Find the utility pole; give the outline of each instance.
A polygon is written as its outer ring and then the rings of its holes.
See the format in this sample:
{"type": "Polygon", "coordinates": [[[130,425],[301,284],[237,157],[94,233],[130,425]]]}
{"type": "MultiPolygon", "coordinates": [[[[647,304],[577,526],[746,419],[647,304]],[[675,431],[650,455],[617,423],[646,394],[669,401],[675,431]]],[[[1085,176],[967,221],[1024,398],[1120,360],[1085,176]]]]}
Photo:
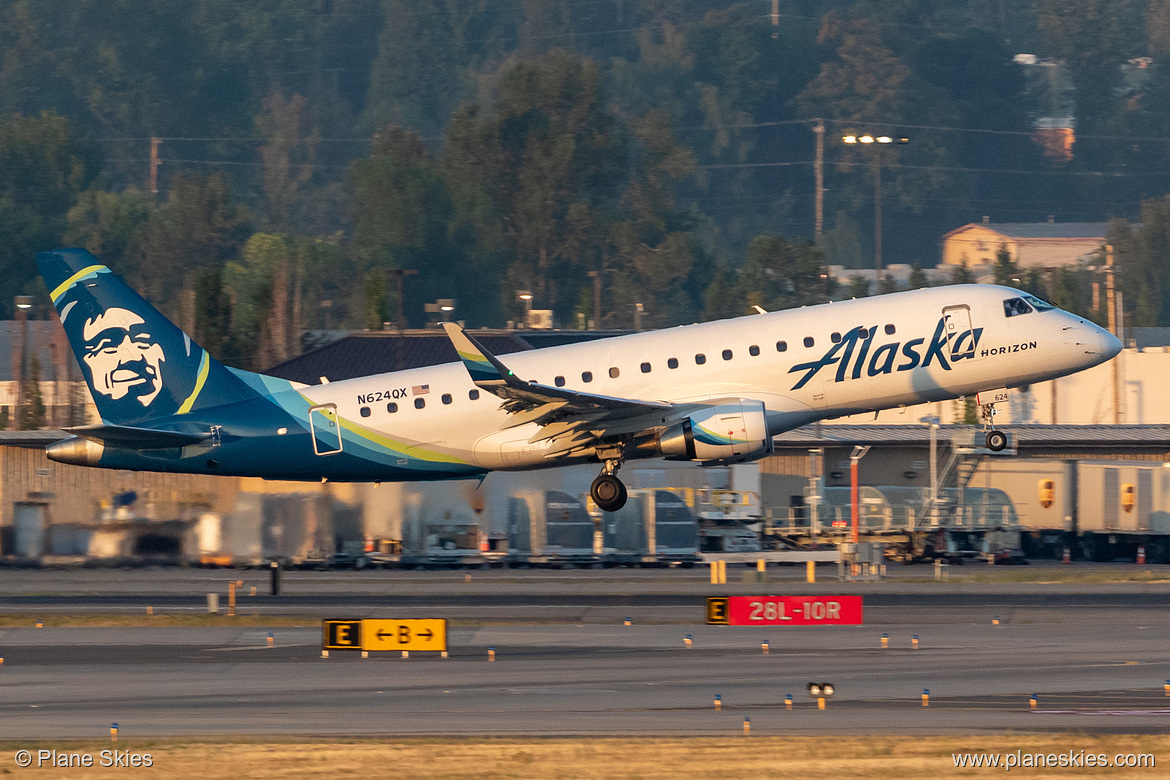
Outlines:
{"type": "Polygon", "coordinates": [[[881,206],[881,146],[879,145],[876,151],[875,174],[875,284],[880,286],[882,266],[882,229],[881,206]]]}
{"type": "Polygon", "coordinates": [[[601,283],[602,271],[589,271],[588,275],[593,281],[593,330],[600,330],[602,321],[601,314],[601,283]]]}
{"type": "MultiPolygon", "coordinates": [[[[1114,263],[1114,247],[1108,243],[1105,247],[1106,257],[1106,296],[1108,328],[1113,335],[1118,336],[1116,302],[1114,263]]],[[[1113,382],[1113,400],[1114,424],[1120,424],[1120,383],[1119,360],[1115,359],[1112,363],[1113,382]]]]}
{"type": "Polygon", "coordinates": [[[823,230],[823,197],[824,191],[823,172],[824,138],[825,127],[822,119],[817,119],[813,129],[816,136],[816,151],[814,171],[815,175],[814,220],[814,236],[817,241],[821,238],[823,230]]]}
{"type": "Polygon", "coordinates": [[[771,18],[773,27],[772,38],[776,40],[779,36],[779,0],[771,0],[771,5],[772,9],[771,14],[771,18]]]}
{"type": "Polygon", "coordinates": [[[158,196],[158,174],[159,158],[158,154],[160,142],[160,138],[156,136],[151,138],[150,155],[150,177],[149,186],[152,196],[158,196]]]}

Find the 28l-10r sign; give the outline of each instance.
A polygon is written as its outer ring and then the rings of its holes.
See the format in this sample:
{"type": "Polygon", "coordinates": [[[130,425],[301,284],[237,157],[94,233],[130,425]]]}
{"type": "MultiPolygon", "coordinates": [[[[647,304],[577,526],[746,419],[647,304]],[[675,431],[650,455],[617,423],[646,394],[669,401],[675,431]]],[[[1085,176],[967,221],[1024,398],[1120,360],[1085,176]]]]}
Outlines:
{"type": "Polygon", "coordinates": [[[733,596],[708,598],[708,623],[732,625],[859,625],[863,623],[863,605],[861,596],[733,596]]]}

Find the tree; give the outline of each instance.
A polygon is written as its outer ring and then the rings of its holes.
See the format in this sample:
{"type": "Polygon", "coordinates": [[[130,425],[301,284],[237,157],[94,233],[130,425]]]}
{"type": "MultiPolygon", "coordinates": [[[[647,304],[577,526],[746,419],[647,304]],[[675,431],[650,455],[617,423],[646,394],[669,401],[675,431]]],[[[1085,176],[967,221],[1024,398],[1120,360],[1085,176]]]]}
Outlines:
{"type": "Polygon", "coordinates": [[[1013,287],[1020,287],[1019,268],[1011,256],[1006,244],[1001,244],[997,251],[994,269],[994,284],[1013,287]]]}
{"type": "Polygon", "coordinates": [[[839,211],[836,216],[833,228],[825,232],[818,243],[824,254],[826,265],[838,265],[847,269],[859,269],[865,265],[861,244],[856,223],[851,220],[847,212],[839,211]]]}
{"type": "Polygon", "coordinates": [[[36,267],[30,261],[36,252],[59,246],[66,227],[66,215],[80,191],[88,185],[94,174],[88,157],[65,119],[53,113],[45,113],[36,117],[12,116],[0,117],[0,312],[10,312],[14,295],[32,292],[36,267]]]}
{"type": "Polygon", "coordinates": [[[212,356],[231,365],[242,365],[243,356],[239,353],[232,325],[233,318],[231,297],[224,283],[224,268],[220,266],[210,266],[195,272],[194,289],[196,304],[193,336],[196,342],[208,350],[212,356]]]}
{"type": "Polygon", "coordinates": [[[704,291],[704,320],[711,320],[725,319],[743,314],[743,306],[737,290],[738,284],[737,275],[734,269],[721,267],[716,270],[715,274],[704,291]]]}
{"type": "MultiPolygon", "coordinates": [[[[232,313],[235,322],[234,339],[244,360],[258,370],[286,361],[297,353],[301,332],[301,308],[303,277],[303,264],[296,248],[296,242],[285,235],[258,233],[251,236],[243,247],[239,261],[228,264],[224,281],[235,293],[236,298],[232,313]]],[[[204,300],[217,300],[209,295],[204,300]]]]}
{"type": "MultiPolygon", "coordinates": [[[[709,279],[716,271],[705,260],[705,253],[697,239],[693,217],[678,206],[677,189],[694,172],[694,154],[675,140],[666,116],[659,111],[652,111],[631,126],[632,160],[624,193],[616,204],[601,202],[593,218],[610,224],[604,258],[586,258],[614,271],[612,296],[617,311],[630,311],[637,302],[647,303],[652,314],[644,320],[649,326],[661,326],[691,319],[690,312],[703,307],[703,295],[709,279]]],[[[625,324],[626,318],[620,316],[617,324],[625,324]]]]}
{"type": "Polygon", "coordinates": [[[739,274],[739,297],[740,313],[749,313],[752,306],[758,305],[770,311],[819,302],[818,290],[820,271],[823,259],[821,253],[811,244],[789,242],[781,236],[767,234],[756,237],[749,245],[746,260],[739,274]]]}
{"type": "Polygon", "coordinates": [[[83,247],[101,259],[103,263],[127,275],[132,283],[136,283],[143,235],[153,207],[150,196],[141,190],[131,187],[119,193],[91,188],[79,194],[76,204],[67,213],[67,228],[64,238],[66,245],[83,247]]]}
{"type": "Polygon", "coordinates": [[[278,91],[264,98],[262,113],[255,118],[256,130],[266,140],[259,150],[263,164],[263,180],[265,196],[265,216],[269,229],[292,231],[293,225],[302,223],[301,217],[308,211],[303,203],[301,189],[312,180],[317,159],[318,131],[310,129],[307,102],[303,96],[297,94],[287,101],[278,91]]]}
{"type": "Polygon", "coordinates": [[[1126,59],[1117,5],[1113,0],[1035,0],[1034,6],[1040,38],[1047,56],[1064,61],[1070,72],[1074,84],[1078,127],[1078,132],[1092,132],[1106,122],[1113,113],[1116,91],[1121,75],[1120,67],[1126,59]]]}
{"type": "Polygon", "coordinates": [[[923,269],[918,262],[913,264],[909,277],[908,284],[909,289],[921,289],[929,286],[929,281],[923,269]]]}
{"type": "MultiPolygon", "coordinates": [[[[642,240],[638,234],[645,222],[635,220],[614,239],[604,223],[613,219],[631,159],[627,156],[628,142],[614,118],[606,112],[598,66],[558,49],[537,60],[509,66],[499,76],[498,96],[490,110],[471,106],[460,111],[450,127],[443,162],[456,210],[454,232],[475,241],[477,254],[508,260],[499,299],[502,310],[511,309],[517,288],[532,290],[541,306],[566,310],[574,304],[587,272],[601,267],[604,241],[608,235],[630,262],[642,240]]],[[[645,180],[646,192],[628,192],[631,213],[653,202],[653,182],[645,180]]],[[[659,224],[653,246],[663,241],[671,226],[659,224]]],[[[668,248],[677,257],[684,245],[678,240],[668,248]]]]}
{"type": "Polygon", "coordinates": [[[385,25],[378,40],[378,55],[370,70],[370,84],[364,116],[365,127],[372,129],[391,124],[404,126],[428,137],[440,135],[455,107],[466,92],[461,65],[464,59],[462,30],[457,23],[457,3],[418,3],[407,0],[384,0],[385,25]]]}
{"type": "Polygon", "coordinates": [[[370,309],[369,296],[364,296],[362,321],[368,326],[380,327],[399,302],[389,297],[398,295],[396,289],[384,289],[388,271],[408,269],[418,273],[403,290],[407,300],[401,303],[407,320],[422,325],[423,302],[443,298],[459,299],[459,319],[484,322],[496,312],[495,284],[500,272],[481,260],[469,257],[467,244],[475,241],[452,226],[455,210],[441,164],[429,153],[418,134],[397,126],[388,126],[375,136],[370,156],[353,163],[353,248],[363,276],[381,274],[377,313],[370,309]],[[494,293],[485,296],[485,287],[494,293]]]}
{"type": "Polygon", "coordinates": [[[952,267],[950,284],[968,284],[974,282],[974,277],[965,259],[962,262],[952,267]]]}
{"type": "Polygon", "coordinates": [[[853,274],[850,278],[846,296],[850,298],[860,298],[870,296],[871,284],[870,280],[863,276],[853,274]]]}
{"type": "Polygon", "coordinates": [[[151,211],[141,242],[138,263],[129,275],[136,288],[190,331],[194,328],[195,311],[201,304],[197,301],[183,299],[184,294],[191,295],[194,290],[196,275],[208,268],[221,267],[238,257],[241,247],[251,232],[248,211],[233,201],[230,183],[223,174],[215,173],[207,178],[183,175],[174,177],[166,204],[151,211]]]}
{"type": "Polygon", "coordinates": [[[45,425],[46,410],[40,388],[41,368],[37,357],[33,355],[29,359],[27,376],[24,380],[23,385],[24,405],[19,409],[17,417],[19,430],[33,430],[41,428],[45,425]]]}

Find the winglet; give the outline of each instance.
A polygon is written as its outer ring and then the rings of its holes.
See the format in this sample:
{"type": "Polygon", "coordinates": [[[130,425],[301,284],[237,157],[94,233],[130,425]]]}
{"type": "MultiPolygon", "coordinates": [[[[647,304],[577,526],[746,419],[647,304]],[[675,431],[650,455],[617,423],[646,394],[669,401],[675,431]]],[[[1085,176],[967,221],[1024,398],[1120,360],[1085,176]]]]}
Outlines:
{"type": "Polygon", "coordinates": [[[487,389],[520,382],[513,373],[456,323],[443,323],[444,328],[458,354],[476,385],[487,389]]]}

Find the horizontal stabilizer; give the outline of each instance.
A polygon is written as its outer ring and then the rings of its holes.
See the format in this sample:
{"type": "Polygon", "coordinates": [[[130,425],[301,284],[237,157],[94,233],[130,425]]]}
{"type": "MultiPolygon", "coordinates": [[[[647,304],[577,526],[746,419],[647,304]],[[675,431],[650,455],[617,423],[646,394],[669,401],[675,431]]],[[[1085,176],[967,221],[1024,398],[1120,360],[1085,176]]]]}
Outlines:
{"type": "Polygon", "coordinates": [[[162,449],[180,447],[198,443],[207,439],[211,434],[194,434],[137,427],[101,424],[96,424],[64,429],[76,436],[117,448],[150,449],[162,449]]]}

